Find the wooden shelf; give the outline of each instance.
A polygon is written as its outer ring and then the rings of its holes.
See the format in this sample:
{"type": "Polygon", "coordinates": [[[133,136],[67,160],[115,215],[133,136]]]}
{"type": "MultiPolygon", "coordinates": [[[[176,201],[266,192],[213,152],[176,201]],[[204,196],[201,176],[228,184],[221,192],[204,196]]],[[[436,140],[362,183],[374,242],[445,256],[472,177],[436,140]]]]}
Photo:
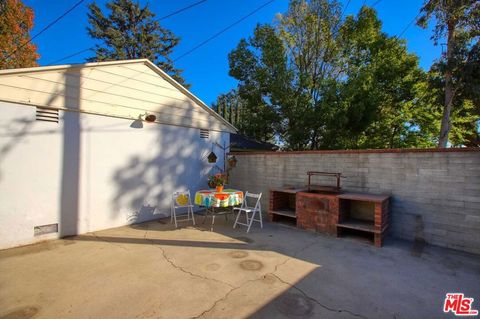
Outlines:
{"type": "Polygon", "coordinates": [[[345,221],[343,221],[337,224],[337,227],[351,229],[374,233],[380,233],[384,230],[379,230],[375,229],[374,222],[372,221],[367,221],[358,219],[354,219],[352,218],[345,221]]]}
{"type": "Polygon", "coordinates": [[[271,214],[277,215],[288,216],[286,217],[296,218],[296,215],[295,210],[286,208],[282,209],[278,209],[274,211],[270,211],[271,214]]]}

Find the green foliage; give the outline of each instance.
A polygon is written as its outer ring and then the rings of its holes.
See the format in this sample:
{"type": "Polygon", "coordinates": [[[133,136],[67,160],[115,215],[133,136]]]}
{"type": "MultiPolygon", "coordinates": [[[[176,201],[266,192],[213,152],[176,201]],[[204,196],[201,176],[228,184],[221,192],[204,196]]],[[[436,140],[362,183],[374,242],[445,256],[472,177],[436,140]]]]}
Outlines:
{"type": "MultiPolygon", "coordinates": [[[[407,52],[404,41],[389,37],[381,31],[381,24],[372,8],[363,7],[356,18],[348,17],[342,27],[341,32],[346,79],[342,84],[340,100],[347,104],[346,109],[346,124],[342,131],[347,136],[341,146],[349,148],[391,148],[425,146],[432,146],[433,144],[420,135],[416,128],[417,117],[421,115],[425,102],[419,99],[419,91],[422,87],[421,83],[426,80],[424,72],[418,67],[418,58],[414,55],[407,52]]],[[[334,132],[337,136],[342,132],[334,132]]]]}
{"type": "Polygon", "coordinates": [[[275,132],[275,127],[279,125],[278,107],[282,83],[286,76],[283,47],[275,33],[273,28],[269,26],[257,26],[254,32],[254,37],[247,41],[242,39],[236,49],[229,54],[230,68],[230,75],[238,79],[241,84],[238,88],[238,95],[242,102],[242,129],[243,133],[254,138],[265,141],[272,139],[275,132]]]}
{"type": "Polygon", "coordinates": [[[241,98],[236,90],[232,90],[225,94],[218,95],[216,102],[212,104],[212,109],[214,110],[224,118],[228,120],[232,124],[242,133],[250,136],[254,136],[257,129],[250,124],[255,124],[255,122],[252,123],[249,119],[247,112],[246,105],[245,101],[241,98]]]}
{"type": "Polygon", "coordinates": [[[0,0],[0,69],[4,69],[28,67],[37,66],[37,60],[39,56],[36,45],[29,43],[30,39],[30,31],[33,27],[34,13],[32,9],[24,5],[22,1],[16,0],[0,0]]]}
{"type": "Polygon", "coordinates": [[[157,65],[164,71],[177,81],[187,88],[189,87],[181,76],[181,70],[175,68],[170,56],[174,48],[179,42],[179,38],[174,35],[170,30],[163,28],[155,18],[155,14],[150,11],[147,4],[145,7],[140,7],[139,3],[132,0],[111,0],[105,5],[109,11],[109,15],[105,16],[99,6],[93,1],[89,6],[88,18],[90,25],[87,29],[91,37],[102,41],[102,45],[96,44],[95,51],[96,56],[89,59],[91,61],[102,61],[147,58],[157,65]]]}
{"type": "MultiPolygon", "coordinates": [[[[298,150],[311,149],[430,147],[434,145],[439,126],[438,115],[439,110],[434,94],[430,92],[429,77],[418,67],[418,57],[408,53],[404,41],[387,35],[381,31],[381,23],[373,9],[364,6],[356,16],[350,16],[340,22],[341,6],[334,0],[313,0],[309,1],[293,0],[285,16],[280,14],[274,26],[266,25],[257,26],[251,38],[241,40],[237,47],[229,54],[230,75],[239,81],[233,102],[240,101],[244,116],[237,124],[243,128],[243,132],[251,137],[265,141],[280,140],[284,149],[298,150]]],[[[231,94],[218,97],[217,105],[230,105],[231,94]]]]}
{"type": "Polygon", "coordinates": [[[442,116],[442,123],[439,133],[439,147],[446,147],[449,139],[452,145],[480,146],[479,124],[480,120],[479,87],[480,78],[479,47],[478,41],[480,36],[480,3],[476,0],[428,0],[421,9],[422,14],[416,23],[426,29],[428,22],[434,18],[435,26],[432,38],[436,44],[446,39],[446,53],[432,66],[430,88],[438,92],[437,103],[443,105],[442,116]]]}
{"type": "Polygon", "coordinates": [[[449,27],[453,26],[458,34],[462,33],[471,39],[478,37],[480,29],[480,6],[477,0],[426,0],[421,10],[421,15],[417,21],[417,25],[426,28],[429,21],[433,18],[435,19],[435,25],[432,37],[436,44],[447,36],[449,27]]]}
{"type": "MultiPolygon", "coordinates": [[[[452,101],[453,105],[452,112],[450,116],[451,128],[449,135],[449,141],[454,146],[461,146],[480,147],[480,132],[479,128],[480,120],[480,59],[478,42],[475,49],[468,51],[470,60],[466,55],[467,50],[457,51],[457,54],[464,56],[463,61],[469,60],[467,64],[465,61],[462,68],[453,74],[460,75],[453,78],[455,94],[456,98],[452,101]]],[[[427,89],[430,95],[431,103],[436,105],[438,110],[438,118],[441,118],[444,101],[444,89],[445,85],[444,76],[446,65],[445,59],[441,59],[434,64],[429,72],[429,80],[427,89]]],[[[456,56],[454,60],[461,61],[462,57],[456,56]]]]}

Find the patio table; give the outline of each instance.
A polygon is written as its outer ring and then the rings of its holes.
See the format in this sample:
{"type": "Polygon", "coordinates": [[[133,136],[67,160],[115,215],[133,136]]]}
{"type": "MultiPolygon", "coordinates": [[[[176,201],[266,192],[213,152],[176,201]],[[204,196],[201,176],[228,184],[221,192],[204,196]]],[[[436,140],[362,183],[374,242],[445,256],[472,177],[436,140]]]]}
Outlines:
{"type": "Polygon", "coordinates": [[[216,192],[214,188],[210,190],[200,190],[195,193],[195,204],[200,206],[204,206],[208,208],[213,207],[229,207],[239,205],[243,202],[244,193],[241,191],[233,189],[225,189],[221,192],[216,192]]]}
{"type": "Polygon", "coordinates": [[[197,205],[206,207],[207,210],[205,214],[204,223],[206,218],[209,213],[212,215],[212,228],[215,220],[215,215],[219,215],[224,214],[226,219],[228,214],[233,213],[233,207],[239,205],[243,202],[244,195],[242,191],[237,190],[233,189],[225,189],[221,192],[216,192],[215,188],[210,190],[201,190],[196,192],[194,202],[197,205]],[[215,212],[215,208],[230,208],[229,210],[220,212],[215,212]]]}

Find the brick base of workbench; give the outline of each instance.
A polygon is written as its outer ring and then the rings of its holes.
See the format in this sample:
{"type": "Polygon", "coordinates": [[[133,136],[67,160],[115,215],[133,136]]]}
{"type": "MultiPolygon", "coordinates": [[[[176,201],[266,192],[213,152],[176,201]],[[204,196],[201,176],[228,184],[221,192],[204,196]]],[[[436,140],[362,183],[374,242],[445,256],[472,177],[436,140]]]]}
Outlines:
{"type": "Polygon", "coordinates": [[[331,235],[336,235],[336,226],[338,219],[339,202],[336,194],[326,194],[303,192],[299,192],[297,195],[296,207],[297,223],[297,227],[308,230],[324,233],[331,235]]]}

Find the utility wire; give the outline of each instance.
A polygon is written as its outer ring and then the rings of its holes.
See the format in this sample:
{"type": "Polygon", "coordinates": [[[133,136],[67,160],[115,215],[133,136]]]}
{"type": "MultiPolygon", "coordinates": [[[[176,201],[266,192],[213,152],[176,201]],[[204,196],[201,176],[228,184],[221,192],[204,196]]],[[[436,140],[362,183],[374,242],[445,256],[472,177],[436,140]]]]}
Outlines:
{"type": "Polygon", "coordinates": [[[161,21],[166,19],[177,14],[187,10],[191,8],[207,1],[208,0],[203,0],[196,2],[192,4],[177,10],[171,13],[159,18],[157,21],[161,21]]]}
{"type": "Polygon", "coordinates": [[[45,65],[48,66],[53,65],[70,58],[78,55],[85,52],[92,50],[91,48],[87,48],[77,52],[64,57],[60,59],[54,61],[47,64],[45,65]]]}
{"type": "Polygon", "coordinates": [[[341,14],[340,17],[339,21],[341,21],[341,18],[342,20],[344,14],[345,14],[347,9],[349,5],[351,0],[348,0],[344,8],[343,9],[341,14]]]}
{"type": "MultiPolygon", "coordinates": [[[[189,9],[207,1],[208,0],[201,0],[179,9],[166,15],[161,17],[158,19],[155,20],[157,21],[161,21],[171,17],[189,9]]],[[[47,66],[52,65],[78,55],[87,51],[92,50],[90,47],[81,50],[77,52],[61,58],[50,63],[46,64],[47,66]]]]}
{"type": "Polygon", "coordinates": [[[6,61],[12,57],[16,52],[24,47],[51,27],[67,15],[82,3],[85,0],[80,0],[73,6],[65,12],[60,16],[46,26],[35,35],[27,41],[18,47],[4,59],[6,61]]]}
{"type": "Polygon", "coordinates": [[[210,37],[203,41],[197,45],[179,56],[173,60],[175,62],[191,53],[216,38],[230,29],[240,23],[271,3],[275,1],[276,0],[270,0],[258,7],[254,10],[249,13],[238,20],[219,31],[210,37]]]}
{"type": "MultiPolygon", "coordinates": [[[[420,16],[421,12],[419,12],[404,28],[399,34],[394,36],[395,38],[399,39],[413,24],[417,19],[420,16]]],[[[371,4],[373,5],[370,5],[372,8],[379,4],[382,0],[376,0],[376,1],[371,4]]],[[[365,5],[366,0],[364,2],[365,5]]]]}
{"type": "MultiPolygon", "coordinates": [[[[413,25],[413,24],[421,14],[421,12],[419,12],[404,28],[400,33],[400,34],[393,36],[398,39],[413,25]]],[[[372,8],[379,4],[382,0],[376,0],[371,6],[372,8]]],[[[363,2],[365,3],[366,0],[363,2]]]]}
{"type": "Polygon", "coordinates": [[[421,12],[419,12],[405,27],[401,32],[399,35],[395,36],[398,39],[409,29],[418,18],[421,14],[421,12]]]}

